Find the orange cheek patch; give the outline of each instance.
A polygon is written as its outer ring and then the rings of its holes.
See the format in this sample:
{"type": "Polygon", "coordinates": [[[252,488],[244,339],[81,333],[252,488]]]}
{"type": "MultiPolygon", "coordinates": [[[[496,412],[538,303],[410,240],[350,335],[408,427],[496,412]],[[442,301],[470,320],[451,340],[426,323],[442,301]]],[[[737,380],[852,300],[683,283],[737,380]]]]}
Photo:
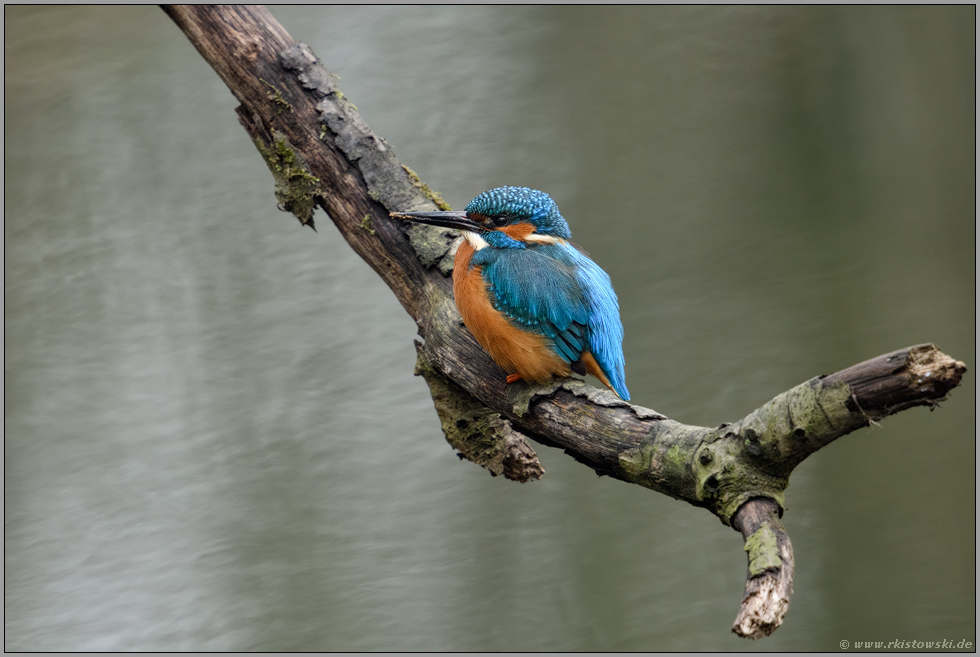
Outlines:
{"type": "Polygon", "coordinates": [[[535,232],[535,226],[529,223],[519,223],[517,224],[503,227],[498,229],[499,231],[504,233],[513,239],[520,241],[524,241],[527,236],[535,232]]]}

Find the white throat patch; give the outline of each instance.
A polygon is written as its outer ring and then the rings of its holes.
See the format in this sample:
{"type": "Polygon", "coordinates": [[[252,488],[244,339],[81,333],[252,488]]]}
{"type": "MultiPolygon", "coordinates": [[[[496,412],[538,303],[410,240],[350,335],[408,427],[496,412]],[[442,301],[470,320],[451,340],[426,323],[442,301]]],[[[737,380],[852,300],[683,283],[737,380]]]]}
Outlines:
{"type": "Polygon", "coordinates": [[[479,234],[469,231],[461,231],[462,235],[474,250],[478,251],[489,246],[489,245],[479,234]]]}

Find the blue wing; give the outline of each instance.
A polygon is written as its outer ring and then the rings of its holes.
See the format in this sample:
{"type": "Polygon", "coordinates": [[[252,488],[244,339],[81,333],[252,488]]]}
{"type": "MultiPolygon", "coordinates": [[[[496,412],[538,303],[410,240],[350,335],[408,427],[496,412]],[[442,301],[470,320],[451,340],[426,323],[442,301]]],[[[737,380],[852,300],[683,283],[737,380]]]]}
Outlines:
{"type": "Polygon", "coordinates": [[[494,307],[522,329],[542,334],[550,339],[556,353],[569,364],[578,362],[584,351],[590,351],[608,377],[615,391],[624,399],[630,399],[625,383],[622,348],[623,330],[619,315],[618,302],[607,274],[586,256],[567,243],[536,245],[530,248],[482,249],[474,255],[472,264],[482,266],[482,273],[489,286],[494,307]]]}
{"type": "Polygon", "coordinates": [[[482,266],[482,273],[488,284],[493,306],[522,329],[544,335],[549,338],[555,351],[561,358],[570,363],[576,362],[587,347],[588,315],[586,298],[570,264],[556,259],[539,247],[532,248],[482,249],[474,255],[473,264],[482,266]]]}
{"type": "Polygon", "coordinates": [[[584,254],[567,245],[566,250],[577,265],[575,269],[580,283],[587,292],[589,323],[589,342],[590,350],[600,366],[607,375],[613,388],[622,399],[629,400],[630,396],[625,383],[625,363],[622,348],[624,333],[619,311],[618,300],[614,291],[608,274],[584,254]]]}

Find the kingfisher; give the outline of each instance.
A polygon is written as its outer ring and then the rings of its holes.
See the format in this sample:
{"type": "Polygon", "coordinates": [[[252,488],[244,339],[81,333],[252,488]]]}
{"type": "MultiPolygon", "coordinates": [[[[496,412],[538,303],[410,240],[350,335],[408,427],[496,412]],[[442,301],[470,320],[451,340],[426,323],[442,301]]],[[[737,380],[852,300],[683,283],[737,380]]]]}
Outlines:
{"type": "Polygon", "coordinates": [[[617,299],[609,275],[571,242],[571,232],[554,199],[542,191],[508,186],[485,191],[472,199],[463,212],[391,212],[390,217],[457,230],[465,237],[456,252],[453,274],[455,304],[467,328],[507,375],[507,384],[521,380],[540,384],[553,377],[590,373],[624,400],[630,399],[625,380],[622,344],[624,334],[617,299]]]}

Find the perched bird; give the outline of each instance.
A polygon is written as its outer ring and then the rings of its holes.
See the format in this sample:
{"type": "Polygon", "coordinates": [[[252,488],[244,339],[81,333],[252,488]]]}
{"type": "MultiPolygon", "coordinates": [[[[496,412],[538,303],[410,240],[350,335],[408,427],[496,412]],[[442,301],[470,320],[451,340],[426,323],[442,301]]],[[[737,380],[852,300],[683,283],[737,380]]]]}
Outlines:
{"type": "Polygon", "coordinates": [[[567,377],[571,372],[592,374],[623,399],[628,401],[622,348],[623,332],[618,303],[608,274],[568,241],[572,235],[554,200],[544,192],[522,187],[501,187],[481,193],[468,204],[464,212],[392,212],[390,217],[459,230],[465,238],[456,253],[453,275],[455,303],[468,329],[507,375],[508,384],[518,380],[541,383],[553,376],[567,377]]]}

